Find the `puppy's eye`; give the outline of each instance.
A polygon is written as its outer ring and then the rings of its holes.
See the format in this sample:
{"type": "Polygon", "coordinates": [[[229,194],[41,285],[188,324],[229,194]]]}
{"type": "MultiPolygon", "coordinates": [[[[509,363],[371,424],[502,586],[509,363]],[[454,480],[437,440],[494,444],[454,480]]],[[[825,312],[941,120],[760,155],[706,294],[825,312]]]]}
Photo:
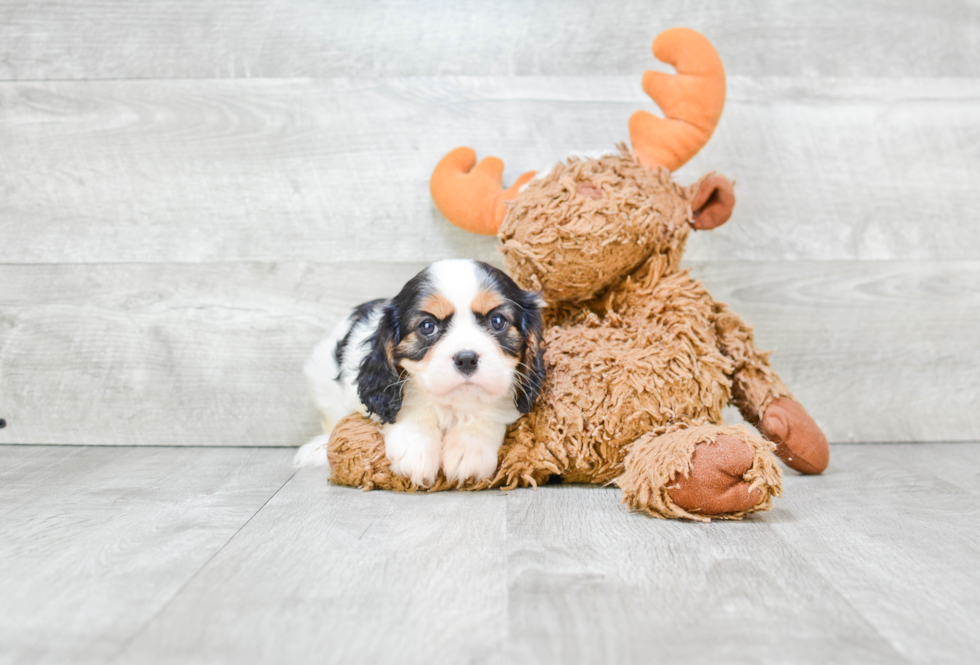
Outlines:
{"type": "Polygon", "coordinates": [[[423,320],[418,326],[418,331],[424,336],[430,336],[436,332],[437,327],[435,323],[431,320],[423,320]]]}
{"type": "Polygon", "coordinates": [[[491,326],[495,331],[501,331],[505,329],[509,323],[506,318],[499,314],[494,314],[489,319],[491,326]]]}

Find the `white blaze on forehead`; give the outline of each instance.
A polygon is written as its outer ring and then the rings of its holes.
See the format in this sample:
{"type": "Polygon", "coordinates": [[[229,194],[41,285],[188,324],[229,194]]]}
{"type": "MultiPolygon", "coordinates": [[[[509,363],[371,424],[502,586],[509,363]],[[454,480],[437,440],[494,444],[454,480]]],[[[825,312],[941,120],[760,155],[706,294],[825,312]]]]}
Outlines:
{"type": "Polygon", "coordinates": [[[429,272],[433,289],[446,298],[453,304],[455,310],[451,327],[455,327],[458,319],[473,320],[473,315],[471,309],[472,302],[481,289],[478,273],[480,269],[474,261],[466,259],[452,259],[434,263],[430,267],[429,272]]]}

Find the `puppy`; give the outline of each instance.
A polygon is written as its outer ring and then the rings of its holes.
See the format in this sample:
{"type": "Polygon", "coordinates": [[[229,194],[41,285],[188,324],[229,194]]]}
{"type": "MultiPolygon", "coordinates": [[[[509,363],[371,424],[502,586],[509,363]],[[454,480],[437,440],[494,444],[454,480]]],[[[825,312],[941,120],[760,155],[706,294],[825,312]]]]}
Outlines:
{"type": "MultiPolygon", "coordinates": [[[[485,263],[469,260],[448,260],[432,264],[409,281],[395,298],[375,300],[361,305],[316,348],[305,368],[314,401],[324,416],[324,431],[328,433],[339,418],[356,411],[378,419],[392,471],[420,485],[432,485],[441,467],[449,481],[481,480],[493,475],[507,426],[533,407],[545,374],[541,336],[543,302],[537,293],[522,291],[507,274],[485,263]]],[[[325,464],[327,434],[304,445],[296,455],[295,466],[325,464]]]]}

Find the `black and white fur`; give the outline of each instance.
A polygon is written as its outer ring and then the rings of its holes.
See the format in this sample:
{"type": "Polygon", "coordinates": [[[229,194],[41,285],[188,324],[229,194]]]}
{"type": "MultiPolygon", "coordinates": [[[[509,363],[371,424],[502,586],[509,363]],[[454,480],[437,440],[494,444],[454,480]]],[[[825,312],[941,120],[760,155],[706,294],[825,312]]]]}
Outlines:
{"type": "MultiPolygon", "coordinates": [[[[483,263],[466,259],[436,262],[411,279],[395,298],[375,300],[359,306],[314,351],[305,368],[314,401],[323,415],[324,432],[329,433],[339,419],[355,411],[378,419],[392,471],[424,486],[433,483],[441,467],[449,481],[480,480],[493,475],[507,425],[532,409],[545,375],[541,334],[543,302],[538,294],[521,290],[504,272],[483,263]]],[[[296,455],[296,466],[326,464],[326,434],[305,444],[296,455]]]]}

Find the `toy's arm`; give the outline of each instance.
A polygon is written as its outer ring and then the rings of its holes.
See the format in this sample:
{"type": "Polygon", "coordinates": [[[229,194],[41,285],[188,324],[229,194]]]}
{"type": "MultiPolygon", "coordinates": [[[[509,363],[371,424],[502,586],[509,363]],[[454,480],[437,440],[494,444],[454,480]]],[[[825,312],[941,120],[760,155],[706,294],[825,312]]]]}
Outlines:
{"type": "Polygon", "coordinates": [[[735,363],[732,390],[732,404],[737,407],[745,420],[754,425],[758,425],[764,415],[766,407],[774,400],[783,397],[793,398],[790,391],[771,367],[768,360],[769,352],[760,351],[755,345],[753,330],[742,318],[727,309],[725,305],[718,303],[715,320],[715,327],[721,352],[735,363]]]}
{"type": "Polygon", "coordinates": [[[755,345],[752,327],[719,303],[716,307],[715,324],[720,350],[735,364],[732,380],[732,402],[739,410],[745,420],[757,427],[766,438],[777,444],[776,454],[789,466],[803,473],[821,473],[829,462],[829,449],[827,439],[819,427],[795,399],[768,362],[769,352],[760,351],[755,345]]]}
{"type": "Polygon", "coordinates": [[[532,422],[534,414],[524,417],[510,427],[499,455],[499,464],[496,476],[492,482],[492,486],[499,486],[506,490],[518,487],[536,487],[547,482],[551,476],[560,476],[568,463],[560,448],[550,451],[546,442],[551,438],[537,433],[532,422]]]}

